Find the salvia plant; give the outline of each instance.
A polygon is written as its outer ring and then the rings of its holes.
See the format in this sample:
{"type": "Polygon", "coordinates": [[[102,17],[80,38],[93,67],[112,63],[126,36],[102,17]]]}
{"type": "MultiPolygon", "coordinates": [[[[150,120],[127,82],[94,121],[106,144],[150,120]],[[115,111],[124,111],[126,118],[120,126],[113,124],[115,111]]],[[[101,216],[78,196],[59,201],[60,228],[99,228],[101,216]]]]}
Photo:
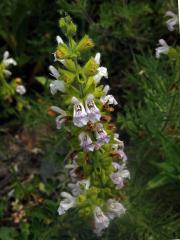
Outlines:
{"type": "Polygon", "coordinates": [[[111,112],[115,110],[114,106],[118,104],[113,96],[108,94],[109,89],[109,85],[102,85],[100,82],[103,77],[108,78],[107,68],[100,66],[101,54],[98,53],[83,63],[83,57],[87,51],[93,48],[94,44],[91,38],[87,35],[83,36],[79,42],[75,40],[77,28],[69,16],[60,19],[59,24],[67,40],[67,44],[59,35],[56,38],[58,44],[54,55],[55,61],[60,67],[49,66],[50,73],[55,79],[50,84],[50,90],[53,96],[58,93],[61,95],[61,102],[63,109],[58,106],[52,106],[50,111],[57,113],[56,120],[56,126],[59,131],[64,127],[69,144],[69,152],[67,155],[65,168],[68,172],[68,183],[67,185],[68,191],[61,192],[61,199],[58,211],[59,215],[63,215],[71,208],[76,208],[79,216],[88,219],[92,223],[93,231],[97,236],[101,236],[104,229],[108,228],[110,221],[117,217],[121,217],[125,213],[126,209],[121,202],[125,199],[125,194],[123,188],[130,177],[130,174],[126,167],[127,159],[124,149],[124,143],[119,139],[119,135],[116,132],[116,126],[111,120],[111,112]]]}
{"type": "MultiPolygon", "coordinates": [[[[161,143],[167,159],[166,162],[159,163],[159,174],[149,182],[149,187],[151,188],[160,186],[168,183],[174,181],[179,181],[179,177],[178,158],[179,153],[178,146],[179,142],[178,138],[173,135],[178,136],[179,132],[179,111],[176,109],[179,109],[179,93],[180,71],[180,46],[169,46],[164,39],[160,39],[159,44],[160,46],[155,49],[156,53],[156,58],[160,58],[161,54],[167,55],[169,61],[173,67],[175,74],[174,81],[169,88],[169,94],[166,93],[166,98],[168,95],[168,104],[159,106],[159,111],[161,106],[161,111],[164,112],[164,118],[162,122],[161,133],[163,136],[163,132],[166,137],[162,138],[161,143]],[[173,133],[169,133],[170,129],[174,129],[175,134],[173,133]]],[[[178,26],[178,16],[171,11],[167,11],[166,16],[170,17],[166,22],[168,30],[171,31],[177,30],[178,26]]]]}
{"type": "Polygon", "coordinates": [[[23,95],[26,93],[26,89],[22,82],[21,78],[9,79],[12,74],[12,72],[8,69],[12,66],[16,66],[17,64],[17,63],[14,59],[10,57],[10,55],[8,51],[5,51],[3,55],[3,58],[1,62],[0,63],[0,97],[3,101],[4,102],[11,103],[13,100],[14,96],[16,96],[17,105],[17,109],[20,110],[21,110],[23,106],[23,101],[22,103],[21,98],[20,98],[15,95],[23,95]]]}
{"type": "MultiPolygon", "coordinates": [[[[155,49],[156,53],[156,58],[160,58],[161,54],[168,55],[170,59],[174,61],[176,60],[176,64],[175,66],[177,67],[177,71],[176,71],[179,77],[179,59],[178,61],[179,55],[179,47],[174,48],[169,46],[165,40],[164,39],[160,39],[159,42],[159,46],[155,49]]],[[[167,11],[165,15],[165,16],[170,17],[166,22],[168,30],[171,31],[172,31],[176,30],[178,23],[178,16],[174,13],[171,11],[167,11]]]]}
{"type": "MultiPolygon", "coordinates": [[[[180,127],[179,120],[180,115],[179,111],[180,107],[180,97],[179,93],[180,75],[180,46],[169,45],[168,40],[160,39],[159,38],[158,45],[155,49],[155,56],[151,57],[143,56],[138,56],[136,64],[137,68],[129,78],[131,82],[131,87],[134,83],[136,87],[138,86],[138,92],[137,96],[143,96],[142,98],[137,100],[136,96],[129,91],[126,98],[130,103],[126,103],[125,117],[121,115],[120,121],[121,125],[127,129],[129,134],[137,146],[136,151],[136,157],[141,161],[145,160],[148,164],[148,157],[154,167],[153,172],[156,168],[156,173],[148,180],[147,189],[151,189],[174,183],[179,182],[179,145],[179,132],[180,127]],[[140,71],[139,69],[144,69],[140,71]]],[[[178,30],[178,16],[171,11],[167,11],[165,16],[170,17],[166,22],[170,35],[172,31],[178,30]]],[[[150,174],[150,169],[147,170],[150,174]]],[[[138,175],[139,177],[139,171],[137,171],[138,175]]]]}

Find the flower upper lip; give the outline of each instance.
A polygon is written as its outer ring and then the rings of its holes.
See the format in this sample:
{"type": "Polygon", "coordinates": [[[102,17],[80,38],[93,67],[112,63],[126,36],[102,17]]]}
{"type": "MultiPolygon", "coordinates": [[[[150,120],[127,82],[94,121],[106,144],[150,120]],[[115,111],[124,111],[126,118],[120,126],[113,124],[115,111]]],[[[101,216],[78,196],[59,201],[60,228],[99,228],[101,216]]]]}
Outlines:
{"type": "Polygon", "coordinates": [[[159,41],[159,45],[161,45],[155,49],[156,51],[156,58],[160,58],[160,55],[163,54],[168,54],[170,46],[169,48],[169,46],[164,39],[160,39],[159,41]]]}

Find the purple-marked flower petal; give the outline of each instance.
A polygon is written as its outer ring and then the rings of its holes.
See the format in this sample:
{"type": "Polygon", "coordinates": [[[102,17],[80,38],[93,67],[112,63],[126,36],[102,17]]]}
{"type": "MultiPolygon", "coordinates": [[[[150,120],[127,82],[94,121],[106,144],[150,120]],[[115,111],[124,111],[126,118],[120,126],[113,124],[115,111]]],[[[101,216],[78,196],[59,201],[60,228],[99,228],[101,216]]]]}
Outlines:
{"type": "Polygon", "coordinates": [[[90,120],[93,124],[94,123],[100,120],[101,116],[100,112],[96,105],[95,104],[93,98],[94,100],[94,96],[90,94],[91,95],[88,95],[86,100],[85,103],[86,113],[88,114],[89,122],[90,120]]]}
{"type": "Polygon", "coordinates": [[[75,97],[72,98],[72,102],[74,105],[73,118],[73,122],[75,126],[82,127],[86,125],[87,125],[88,120],[88,116],[82,103],[75,97]]]}
{"type": "Polygon", "coordinates": [[[118,202],[113,199],[109,199],[107,202],[108,206],[108,211],[107,216],[111,219],[113,219],[117,217],[121,217],[120,216],[125,214],[126,210],[122,204],[118,202]]]}
{"type": "Polygon", "coordinates": [[[80,132],[79,138],[80,142],[80,146],[82,147],[84,151],[94,151],[94,147],[95,147],[91,139],[87,133],[83,132],[81,134],[80,132]]]}
{"type": "Polygon", "coordinates": [[[110,177],[113,182],[116,186],[116,189],[121,189],[124,185],[124,179],[128,178],[128,179],[130,178],[130,174],[128,170],[126,168],[125,170],[123,165],[119,165],[118,163],[113,162],[113,165],[116,171],[117,172],[112,173],[110,177]]]}
{"type": "Polygon", "coordinates": [[[96,126],[96,133],[95,131],[97,141],[96,146],[97,149],[103,145],[103,144],[108,143],[110,138],[107,134],[105,130],[103,129],[103,125],[100,123],[99,122],[96,126]]]}
{"type": "Polygon", "coordinates": [[[104,229],[106,229],[109,225],[110,222],[108,217],[104,214],[100,207],[96,207],[94,210],[94,221],[95,225],[94,232],[97,236],[101,236],[104,229]]]}

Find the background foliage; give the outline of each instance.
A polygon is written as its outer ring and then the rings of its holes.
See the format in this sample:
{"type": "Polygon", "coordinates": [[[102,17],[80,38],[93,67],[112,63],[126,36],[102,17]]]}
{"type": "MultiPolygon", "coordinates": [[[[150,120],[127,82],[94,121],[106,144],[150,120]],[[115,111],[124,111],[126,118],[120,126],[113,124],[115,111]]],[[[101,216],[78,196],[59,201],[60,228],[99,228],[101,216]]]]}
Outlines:
{"type": "Polygon", "coordinates": [[[134,1],[121,1],[117,0],[109,1],[78,0],[74,1],[58,0],[51,2],[47,0],[32,1],[8,0],[1,0],[0,5],[0,31],[1,57],[6,48],[10,51],[12,56],[17,60],[18,66],[13,68],[13,77],[21,77],[26,85],[28,91],[27,96],[29,108],[23,110],[19,113],[15,112],[4,114],[7,108],[1,100],[0,154],[0,240],[29,239],[33,240],[68,239],[96,239],[87,224],[77,218],[74,210],[65,216],[59,217],[57,211],[61,189],[66,185],[66,173],[62,170],[65,160],[67,140],[64,134],[55,130],[54,118],[47,114],[49,106],[55,104],[55,99],[50,96],[48,88],[49,81],[48,66],[53,60],[53,53],[55,46],[55,38],[57,34],[63,35],[58,28],[59,17],[69,13],[79,27],[79,36],[88,33],[96,43],[95,50],[101,52],[103,57],[103,64],[109,68],[109,79],[105,81],[111,86],[111,91],[121,103],[113,116],[117,119],[121,137],[125,142],[126,148],[129,158],[129,166],[132,177],[127,190],[127,214],[122,218],[113,222],[107,232],[103,235],[102,239],[154,240],[179,238],[180,234],[179,207],[179,195],[178,188],[180,184],[179,145],[179,117],[180,113],[179,98],[179,74],[172,61],[165,57],[160,60],[155,59],[154,52],[157,41],[161,38],[165,38],[169,45],[176,45],[179,41],[179,36],[177,32],[169,32],[166,27],[164,14],[168,9],[177,12],[177,1],[165,1],[161,0],[151,1],[140,0],[134,1]]]}

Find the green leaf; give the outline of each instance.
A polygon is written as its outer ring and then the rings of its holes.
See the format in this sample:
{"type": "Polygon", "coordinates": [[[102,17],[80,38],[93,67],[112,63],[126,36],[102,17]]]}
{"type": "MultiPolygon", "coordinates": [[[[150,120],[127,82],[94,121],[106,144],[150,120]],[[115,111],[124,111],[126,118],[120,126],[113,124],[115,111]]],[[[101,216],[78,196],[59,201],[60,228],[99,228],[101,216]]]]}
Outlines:
{"type": "Polygon", "coordinates": [[[9,227],[3,227],[1,228],[0,229],[0,240],[15,240],[15,237],[17,237],[17,233],[15,229],[11,227],[7,228],[9,227]]]}
{"type": "Polygon", "coordinates": [[[47,81],[48,81],[46,77],[40,76],[35,78],[37,79],[36,80],[41,84],[44,86],[46,85],[47,81]]]}

